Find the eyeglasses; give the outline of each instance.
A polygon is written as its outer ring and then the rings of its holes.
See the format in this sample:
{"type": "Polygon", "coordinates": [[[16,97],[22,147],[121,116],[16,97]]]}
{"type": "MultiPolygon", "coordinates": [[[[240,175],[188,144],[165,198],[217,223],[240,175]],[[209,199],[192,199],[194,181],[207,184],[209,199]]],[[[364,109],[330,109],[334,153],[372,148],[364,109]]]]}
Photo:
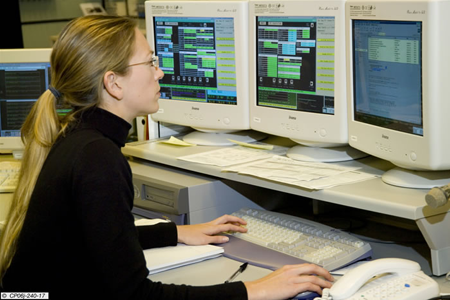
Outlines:
{"type": "Polygon", "coordinates": [[[150,61],[148,61],[132,64],[131,64],[126,67],[130,67],[134,66],[147,64],[156,68],[157,70],[159,66],[159,57],[157,56],[153,56],[150,61]]]}

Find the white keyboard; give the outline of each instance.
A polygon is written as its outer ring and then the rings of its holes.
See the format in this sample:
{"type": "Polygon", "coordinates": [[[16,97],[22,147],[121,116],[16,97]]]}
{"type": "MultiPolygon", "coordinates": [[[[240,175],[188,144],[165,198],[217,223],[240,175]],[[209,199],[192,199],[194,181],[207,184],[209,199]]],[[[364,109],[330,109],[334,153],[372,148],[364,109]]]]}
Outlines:
{"type": "MultiPolygon", "coordinates": [[[[242,209],[232,214],[246,220],[248,229],[247,233],[232,233],[233,236],[257,245],[297,258],[302,261],[318,264],[328,270],[335,270],[351,263],[371,256],[372,252],[371,245],[349,234],[325,225],[308,220],[275,212],[253,209],[242,209]]],[[[267,266],[276,265],[268,260],[276,259],[272,255],[268,255],[267,266]]],[[[240,260],[251,260],[251,257],[246,258],[240,257],[240,260]]],[[[244,246],[240,245],[241,250],[236,250],[242,252],[244,246]]],[[[249,250],[248,253],[256,253],[249,250]]]]}
{"type": "Polygon", "coordinates": [[[14,192],[16,188],[18,181],[21,163],[22,162],[16,161],[1,161],[0,164],[0,192],[14,192]]]}

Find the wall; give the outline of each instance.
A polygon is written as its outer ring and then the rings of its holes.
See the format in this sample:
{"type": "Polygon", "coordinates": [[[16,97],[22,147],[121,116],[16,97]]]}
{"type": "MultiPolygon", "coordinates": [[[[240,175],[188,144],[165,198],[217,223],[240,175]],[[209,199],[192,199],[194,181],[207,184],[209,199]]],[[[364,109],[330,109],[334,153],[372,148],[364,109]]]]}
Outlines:
{"type": "MultiPolygon", "coordinates": [[[[66,24],[72,19],[83,15],[80,7],[80,3],[104,3],[110,13],[114,13],[116,6],[119,14],[126,13],[126,9],[121,9],[126,2],[123,0],[108,0],[104,1],[100,0],[19,0],[21,21],[22,25],[23,43],[25,48],[47,48],[53,45],[52,37],[55,38],[66,24]]],[[[128,11],[132,14],[137,14],[136,9],[132,9],[138,4],[144,2],[144,0],[126,0],[129,7],[128,11]]],[[[139,19],[139,28],[145,28],[145,24],[144,19],[139,19]]]]}

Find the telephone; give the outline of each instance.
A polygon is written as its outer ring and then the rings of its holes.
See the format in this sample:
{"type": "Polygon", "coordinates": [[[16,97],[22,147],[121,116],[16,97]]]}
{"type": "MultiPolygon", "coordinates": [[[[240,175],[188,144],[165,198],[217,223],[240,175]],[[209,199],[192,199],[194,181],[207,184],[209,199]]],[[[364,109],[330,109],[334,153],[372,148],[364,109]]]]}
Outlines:
{"type": "MultiPolygon", "coordinates": [[[[439,295],[439,288],[437,282],[422,272],[418,263],[410,260],[395,258],[385,258],[371,261],[361,265],[349,271],[341,278],[337,280],[329,290],[330,299],[337,300],[408,300],[425,300],[439,295]]],[[[323,295],[321,299],[327,299],[323,295]]]]}

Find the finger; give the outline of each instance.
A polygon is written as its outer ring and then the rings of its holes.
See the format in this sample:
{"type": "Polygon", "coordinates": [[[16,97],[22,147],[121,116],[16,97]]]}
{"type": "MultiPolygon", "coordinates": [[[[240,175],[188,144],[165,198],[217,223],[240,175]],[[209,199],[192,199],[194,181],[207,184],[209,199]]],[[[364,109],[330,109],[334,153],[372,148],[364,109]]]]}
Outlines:
{"type": "Polygon", "coordinates": [[[315,285],[319,286],[323,288],[330,288],[332,285],[332,283],[320,277],[313,275],[303,275],[296,277],[293,282],[296,283],[304,283],[309,282],[315,285]]]}
{"type": "Polygon", "coordinates": [[[306,283],[301,283],[296,286],[299,288],[298,294],[299,293],[306,291],[315,292],[319,294],[320,295],[322,295],[322,289],[321,287],[310,282],[304,282],[306,283]]]}
{"type": "Polygon", "coordinates": [[[247,232],[247,228],[243,227],[228,223],[229,224],[223,224],[219,225],[214,229],[219,230],[215,233],[224,232],[230,232],[228,231],[239,232],[243,233],[247,232]]]}
{"type": "Polygon", "coordinates": [[[238,217],[230,215],[224,215],[214,220],[213,223],[217,225],[222,224],[229,223],[233,223],[237,224],[246,225],[247,223],[246,221],[238,217]]]}
{"type": "Polygon", "coordinates": [[[324,278],[329,281],[334,282],[334,277],[325,269],[321,267],[317,266],[315,267],[317,267],[313,274],[315,274],[324,278]]]}
{"type": "Polygon", "coordinates": [[[226,236],[208,236],[207,239],[207,243],[210,244],[220,244],[225,243],[229,241],[229,238],[226,236]]]}
{"type": "Polygon", "coordinates": [[[334,279],[332,275],[325,269],[317,265],[313,264],[300,264],[302,265],[287,266],[292,268],[296,273],[297,271],[299,275],[304,274],[313,274],[318,275],[323,277],[327,280],[330,281],[334,281],[334,279]]]}

